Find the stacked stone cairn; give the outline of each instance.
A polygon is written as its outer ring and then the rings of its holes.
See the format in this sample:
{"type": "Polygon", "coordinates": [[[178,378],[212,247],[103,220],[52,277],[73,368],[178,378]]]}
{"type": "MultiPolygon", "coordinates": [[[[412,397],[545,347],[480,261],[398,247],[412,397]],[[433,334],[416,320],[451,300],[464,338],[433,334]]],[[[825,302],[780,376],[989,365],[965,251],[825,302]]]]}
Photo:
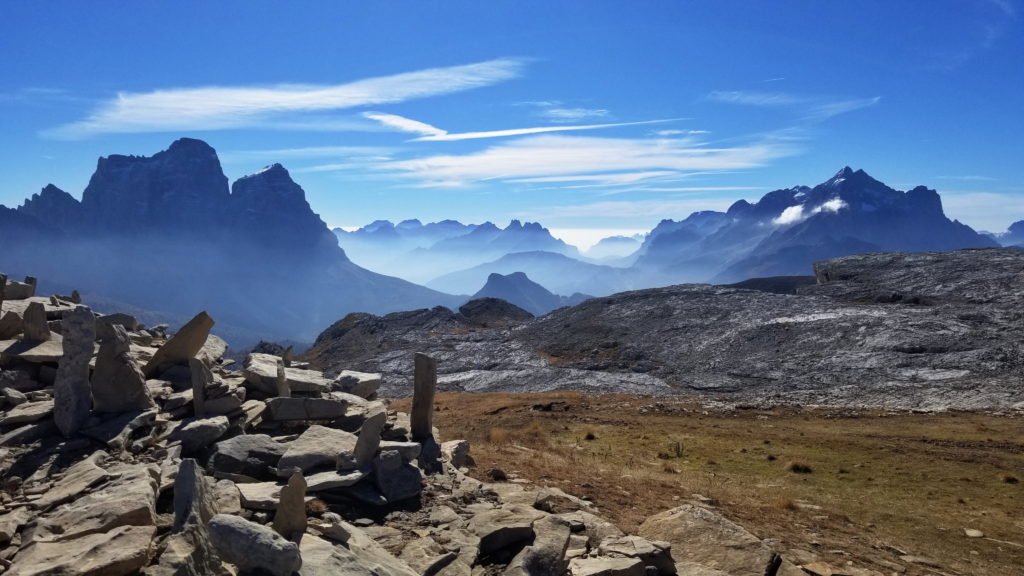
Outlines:
{"type": "Polygon", "coordinates": [[[203,311],[172,335],[162,326],[147,329],[127,314],[96,315],[75,297],[36,298],[34,279],[11,283],[2,278],[0,326],[0,573],[13,576],[225,575],[229,574],[427,576],[517,575],[640,576],[677,573],[677,567],[702,567],[700,574],[787,574],[788,565],[756,538],[704,508],[683,506],[650,520],[648,538],[626,534],[597,516],[592,504],[556,489],[536,487],[524,482],[481,482],[468,475],[472,461],[466,441],[441,442],[432,421],[437,366],[430,356],[416,354],[411,415],[395,412],[376,396],[380,375],[346,371],[331,379],[292,357],[250,353],[239,370],[225,355],[226,343],[210,333],[215,321],[203,311]],[[714,554],[678,541],[676,537],[706,541],[717,532],[730,539],[714,554]]]}

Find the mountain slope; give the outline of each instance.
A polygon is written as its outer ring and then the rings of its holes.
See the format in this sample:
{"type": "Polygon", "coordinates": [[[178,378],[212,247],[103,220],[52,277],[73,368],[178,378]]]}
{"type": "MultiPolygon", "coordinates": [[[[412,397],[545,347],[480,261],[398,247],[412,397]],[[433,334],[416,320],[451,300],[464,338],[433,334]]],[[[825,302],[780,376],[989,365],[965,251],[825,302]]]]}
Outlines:
{"type": "Polygon", "coordinates": [[[470,299],[489,298],[501,299],[513,304],[527,311],[536,316],[540,316],[558,308],[577,304],[589,297],[579,294],[575,294],[571,297],[561,296],[554,294],[530,279],[523,272],[516,272],[506,275],[494,273],[489,275],[486,284],[470,299]]]}

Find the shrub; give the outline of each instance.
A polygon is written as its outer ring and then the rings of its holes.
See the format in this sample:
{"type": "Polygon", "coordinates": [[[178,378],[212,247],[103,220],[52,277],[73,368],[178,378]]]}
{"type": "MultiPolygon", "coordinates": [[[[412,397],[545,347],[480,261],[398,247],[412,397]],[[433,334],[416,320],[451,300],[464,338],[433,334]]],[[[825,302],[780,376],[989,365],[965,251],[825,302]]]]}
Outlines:
{"type": "Polygon", "coordinates": [[[508,430],[496,427],[489,429],[486,438],[488,443],[495,444],[504,444],[510,442],[510,434],[508,430]]]}
{"type": "Polygon", "coordinates": [[[1002,482],[1009,484],[1018,484],[1019,480],[1017,476],[1007,473],[1003,473],[1001,477],[1002,482]]]}
{"type": "Polygon", "coordinates": [[[810,465],[805,462],[797,460],[793,460],[788,463],[786,467],[790,472],[801,474],[807,474],[812,473],[812,469],[810,465]]]}

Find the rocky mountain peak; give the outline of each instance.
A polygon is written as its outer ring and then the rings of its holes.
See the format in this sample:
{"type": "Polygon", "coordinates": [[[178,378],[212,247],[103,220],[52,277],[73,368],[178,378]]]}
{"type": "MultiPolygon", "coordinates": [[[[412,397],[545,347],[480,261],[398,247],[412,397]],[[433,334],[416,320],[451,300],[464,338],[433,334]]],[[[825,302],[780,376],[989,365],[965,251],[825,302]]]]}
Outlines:
{"type": "Polygon", "coordinates": [[[38,193],[34,194],[16,209],[20,213],[30,215],[45,223],[61,228],[75,223],[79,220],[81,212],[81,203],[66,192],[52,184],[49,184],[38,193]]]}

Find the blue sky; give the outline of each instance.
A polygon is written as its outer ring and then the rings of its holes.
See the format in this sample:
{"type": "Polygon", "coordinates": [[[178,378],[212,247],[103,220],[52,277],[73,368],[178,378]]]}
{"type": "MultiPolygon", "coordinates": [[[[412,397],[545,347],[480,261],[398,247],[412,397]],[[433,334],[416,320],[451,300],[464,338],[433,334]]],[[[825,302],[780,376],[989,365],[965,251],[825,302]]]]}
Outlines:
{"type": "Polygon", "coordinates": [[[847,164],[902,190],[922,183],[942,193],[948,215],[981,229],[999,231],[1024,216],[1024,6],[1019,0],[821,1],[754,2],[728,1],[510,2],[6,2],[0,9],[0,203],[13,207],[51,181],[79,198],[99,156],[117,153],[151,155],[182,135],[204,139],[217,149],[231,180],[277,161],[287,166],[315,208],[330,225],[355,226],[377,219],[537,220],[578,240],[614,230],[648,230],[662,218],[680,219],[697,209],[723,209],[738,198],[754,199],[773,189],[820,182],[847,164]]]}

